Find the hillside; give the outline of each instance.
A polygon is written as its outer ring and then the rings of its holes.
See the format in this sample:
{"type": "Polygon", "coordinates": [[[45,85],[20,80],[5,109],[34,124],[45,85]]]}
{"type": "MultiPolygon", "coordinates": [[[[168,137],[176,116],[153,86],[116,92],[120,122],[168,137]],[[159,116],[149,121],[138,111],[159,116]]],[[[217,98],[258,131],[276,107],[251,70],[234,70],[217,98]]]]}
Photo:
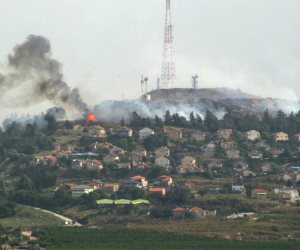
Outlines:
{"type": "Polygon", "coordinates": [[[300,108],[299,102],[296,101],[272,98],[264,98],[245,93],[240,90],[236,90],[228,88],[217,88],[195,89],[176,88],[172,89],[166,89],[154,90],[148,93],[148,99],[143,96],[141,98],[133,100],[115,101],[105,101],[95,106],[95,113],[100,119],[110,121],[118,121],[122,118],[129,119],[130,115],[133,111],[137,111],[141,115],[147,117],[153,117],[156,115],[163,116],[167,109],[174,113],[178,113],[184,116],[188,117],[191,112],[197,113],[202,115],[208,110],[214,113],[219,117],[223,115],[225,110],[229,109],[244,113],[248,112],[260,115],[267,109],[272,113],[274,113],[281,109],[288,113],[292,111],[298,111],[300,108]]]}

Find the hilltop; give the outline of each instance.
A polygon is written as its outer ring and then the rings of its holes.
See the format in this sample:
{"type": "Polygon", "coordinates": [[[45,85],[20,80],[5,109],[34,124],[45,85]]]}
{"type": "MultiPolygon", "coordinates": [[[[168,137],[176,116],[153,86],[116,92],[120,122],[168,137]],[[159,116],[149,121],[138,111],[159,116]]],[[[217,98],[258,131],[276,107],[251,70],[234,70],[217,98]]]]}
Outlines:
{"type": "Polygon", "coordinates": [[[95,112],[97,116],[104,120],[113,121],[117,121],[123,118],[128,119],[133,111],[136,111],[143,116],[148,117],[153,117],[156,115],[163,116],[167,109],[174,113],[178,113],[187,117],[192,112],[202,115],[208,110],[214,113],[219,117],[221,117],[226,109],[230,109],[240,113],[253,113],[259,116],[267,109],[272,113],[276,113],[280,109],[288,113],[292,111],[298,111],[300,106],[298,101],[288,100],[273,98],[265,98],[229,88],[207,88],[199,89],[177,88],[171,89],[161,89],[151,91],[138,99],[118,101],[105,101],[95,106],[95,112]]]}

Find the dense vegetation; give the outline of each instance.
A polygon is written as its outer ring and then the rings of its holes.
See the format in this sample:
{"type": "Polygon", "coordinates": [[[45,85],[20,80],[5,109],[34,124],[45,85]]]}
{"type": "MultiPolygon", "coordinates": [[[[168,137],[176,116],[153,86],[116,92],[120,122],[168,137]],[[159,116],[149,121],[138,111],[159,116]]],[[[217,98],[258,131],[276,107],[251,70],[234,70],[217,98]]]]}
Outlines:
{"type": "Polygon", "coordinates": [[[262,132],[273,132],[282,131],[290,134],[294,134],[300,131],[300,112],[287,114],[280,110],[275,115],[271,115],[267,109],[260,118],[258,115],[243,112],[235,112],[229,109],[225,113],[223,117],[218,118],[216,115],[209,111],[207,111],[203,117],[192,112],[188,118],[181,116],[177,113],[172,114],[167,110],[163,118],[163,119],[157,116],[153,120],[148,118],[144,118],[140,116],[135,112],[133,112],[130,125],[134,128],[141,128],[147,126],[151,128],[160,127],[164,125],[188,128],[192,128],[210,132],[215,132],[220,128],[231,128],[242,132],[253,129],[262,132]]]}
{"type": "Polygon", "coordinates": [[[290,242],[258,242],[236,241],[228,241],[211,238],[205,238],[189,235],[182,235],[173,233],[146,231],[140,230],[118,229],[107,228],[105,229],[68,228],[67,228],[51,228],[44,231],[41,236],[42,245],[47,246],[47,249],[87,249],[91,250],[96,249],[132,249],[187,249],[191,250],[193,249],[202,250],[200,249],[220,250],[231,249],[229,250],[241,249],[245,250],[256,249],[272,250],[283,249],[289,250],[298,249],[300,243],[296,241],[290,242]]]}

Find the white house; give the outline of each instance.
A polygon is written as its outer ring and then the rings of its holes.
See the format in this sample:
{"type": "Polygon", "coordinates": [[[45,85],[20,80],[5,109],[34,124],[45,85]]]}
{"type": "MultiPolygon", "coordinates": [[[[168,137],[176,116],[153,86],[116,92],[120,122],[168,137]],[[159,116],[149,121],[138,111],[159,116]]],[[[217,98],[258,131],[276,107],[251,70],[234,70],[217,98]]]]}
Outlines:
{"type": "Polygon", "coordinates": [[[97,160],[87,160],[86,162],[86,166],[87,170],[99,170],[103,169],[103,165],[101,161],[97,160]]]}
{"type": "Polygon", "coordinates": [[[84,194],[88,194],[94,191],[95,190],[91,187],[86,185],[78,185],[76,186],[72,188],[71,187],[72,196],[75,197],[79,197],[83,195],[84,194]]]}
{"type": "Polygon", "coordinates": [[[254,141],[260,138],[261,136],[260,132],[259,132],[255,130],[250,130],[246,132],[246,136],[248,140],[253,141],[254,141]]]}
{"type": "Polygon", "coordinates": [[[167,170],[170,166],[170,162],[168,158],[162,156],[160,157],[155,159],[155,165],[165,168],[167,168],[167,170]]]}
{"type": "Polygon", "coordinates": [[[157,149],[156,148],[155,154],[156,158],[158,158],[162,156],[167,157],[171,156],[170,155],[170,151],[168,147],[161,147],[157,149]]]}
{"type": "Polygon", "coordinates": [[[274,189],[274,193],[281,196],[284,199],[290,200],[292,202],[297,202],[295,201],[299,200],[299,194],[298,190],[290,188],[285,188],[287,187],[280,189],[274,189]]]}
{"type": "Polygon", "coordinates": [[[181,159],[181,164],[188,165],[192,165],[196,164],[196,161],[194,157],[188,156],[186,156],[181,159]]]}
{"type": "Polygon", "coordinates": [[[277,132],[273,134],[273,137],[276,142],[281,141],[288,141],[289,139],[289,137],[287,133],[281,132],[277,132]]]}
{"type": "Polygon", "coordinates": [[[119,156],[113,154],[110,154],[106,155],[103,159],[104,163],[107,163],[116,162],[120,160],[119,157],[119,156]]]}
{"type": "Polygon", "coordinates": [[[244,192],[245,191],[245,187],[244,184],[232,184],[232,191],[235,192],[244,192]]]}
{"type": "Polygon", "coordinates": [[[140,130],[139,131],[139,140],[143,140],[147,138],[148,136],[153,135],[154,135],[154,131],[152,129],[145,127],[147,128],[144,128],[140,130]]]}

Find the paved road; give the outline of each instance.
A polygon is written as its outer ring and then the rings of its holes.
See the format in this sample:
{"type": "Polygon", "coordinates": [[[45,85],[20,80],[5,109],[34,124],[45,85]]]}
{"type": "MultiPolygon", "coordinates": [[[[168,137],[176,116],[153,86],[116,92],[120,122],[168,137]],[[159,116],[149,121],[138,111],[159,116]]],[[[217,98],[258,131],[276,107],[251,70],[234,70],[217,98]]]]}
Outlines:
{"type": "Polygon", "coordinates": [[[51,211],[46,210],[35,207],[33,207],[34,209],[45,212],[46,213],[52,214],[54,216],[64,221],[66,225],[73,226],[82,226],[81,224],[75,221],[75,222],[71,219],[62,215],[55,213],[51,211]]]}

